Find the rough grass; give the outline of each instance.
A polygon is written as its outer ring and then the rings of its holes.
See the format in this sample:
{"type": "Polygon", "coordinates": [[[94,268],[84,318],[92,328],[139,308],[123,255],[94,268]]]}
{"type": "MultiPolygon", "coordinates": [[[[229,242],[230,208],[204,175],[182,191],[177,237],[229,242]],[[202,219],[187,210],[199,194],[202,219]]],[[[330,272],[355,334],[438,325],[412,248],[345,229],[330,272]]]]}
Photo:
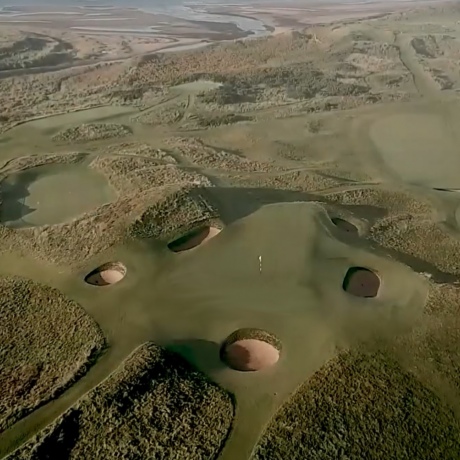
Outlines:
{"type": "MultiPolygon", "coordinates": [[[[142,156],[133,155],[128,157],[106,156],[97,157],[90,166],[105,174],[119,194],[119,198],[114,202],[101,206],[69,222],[57,225],[19,229],[0,228],[0,236],[3,242],[0,251],[15,250],[55,264],[69,266],[80,266],[89,258],[123,241],[128,227],[155,203],[161,203],[170,195],[176,196],[177,190],[189,189],[191,185],[211,186],[209,180],[201,174],[168,164],[158,164],[156,159],[146,158],[142,156]]],[[[7,166],[10,173],[17,168],[26,168],[36,157],[28,157],[20,161],[14,160],[12,164],[7,166]]],[[[49,157],[58,161],[78,161],[83,154],[67,155],[56,155],[49,157]]],[[[52,161],[44,160],[47,164],[52,161]]]]}
{"type": "Polygon", "coordinates": [[[327,195],[327,199],[346,206],[365,216],[367,220],[373,220],[369,233],[369,239],[374,242],[391,257],[395,258],[409,266],[416,271],[430,274],[437,283],[454,282],[458,281],[460,274],[457,254],[460,250],[460,244],[458,240],[442,228],[433,218],[433,205],[425,199],[399,190],[367,189],[363,189],[327,195]]]}
{"type": "Polygon", "coordinates": [[[87,157],[86,153],[69,152],[71,153],[67,153],[38,155],[30,155],[22,157],[10,159],[3,163],[3,164],[0,168],[2,175],[6,175],[7,173],[11,173],[40,166],[54,164],[76,164],[82,162],[87,157]]]}
{"type": "Polygon", "coordinates": [[[164,198],[164,190],[150,190],[145,193],[137,193],[133,192],[115,202],[100,207],[71,222],[51,226],[20,229],[16,230],[0,227],[0,236],[4,243],[0,249],[4,251],[14,249],[20,253],[68,268],[78,268],[85,264],[87,259],[123,241],[126,234],[126,228],[145,210],[149,203],[156,202],[164,198]]]}
{"type": "MultiPolygon", "coordinates": [[[[429,220],[414,219],[410,214],[405,219],[387,219],[374,226],[371,230],[371,237],[383,247],[416,257],[433,267],[431,271],[438,271],[450,274],[460,275],[460,267],[458,263],[458,256],[460,249],[460,242],[443,230],[436,224],[429,220]]],[[[444,281],[449,281],[451,278],[444,275],[444,281]]]]}
{"type": "Polygon", "coordinates": [[[164,350],[148,342],[135,351],[118,370],[81,400],[50,426],[25,445],[9,456],[7,460],[43,460],[51,458],[68,459],[164,459],[211,460],[216,458],[225,441],[231,427],[234,415],[234,409],[231,396],[194,369],[178,355],[164,350]]]}
{"type": "Polygon", "coordinates": [[[160,125],[170,125],[180,121],[184,114],[186,108],[186,104],[183,100],[179,102],[173,102],[164,106],[151,110],[142,112],[138,115],[132,117],[132,121],[135,122],[147,125],[155,126],[160,125]]]}
{"type": "Polygon", "coordinates": [[[202,192],[201,189],[193,188],[184,188],[162,200],[147,209],[138,220],[133,223],[128,230],[128,234],[133,238],[154,238],[169,242],[191,230],[195,229],[199,226],[206,224],[219,228],[223,227],[217,211],[202,192]]]}
{"type": "Polygon", "coordinates": [[[227,151],[206,145],[201,140],[193,138],[184,138],[174,137],[167,140],[168,146],[189,162],[202,167],[226,171],[259,172],[284,169],[271,163],[264,163],[250,160],[233,152],[227,151]]]}
{"type": "Polygon", "coordinates": [[[340,192],[333,194],[328,194],[328,199],[335,202],[345,205],[364,205],[378,207],[384,209],[389,213],[394,215],[397,214],[425,215],[430,216],[432,212],[432,208],[429,202],[421,198],[412,196],[411,194],[398,190],[386,190],[378,188],[363,188],[363,189],[340,192]]]}
{"type": "Polygon", "coordinates": [[[112,185],[122,194],[128,193],[133,191],[140,192],[155,188],[177,188],[193,184],[204,186],[212,186],[211,182],[205,176],[193,171],[183,169],[173,164],[160,165],[154,160],[148,158],[133,156],[119,157],[115,156],[107,157],[98,157],[91,162],[91,167],[98,170],[104,174],[112,185]]]}
{"type": "Polygon", "coordinates": [[[136,142],[131,142],[127,143],[121,143],[109,145],[98,150],[101,154],[108,155],[112,155],[114,154],[127,156],[140,157],[156,161],[161,164],[176,164],[177,162],[168,152],[155,148],[148,144],[136,142]]]}
{"type": "Polygon", "coordinates": [[[460,415],[460,287],[448,284],[438,284],[431,282],[428,300],[425,310],[425,320],[409,335],[401,337],[393,347],[392,351],[398,353],[398,359],[406,363],[406,367],[410,368],[417,377],[448,397],[450,402],[460,415]]]}
{"type": "Polygon", "coordinates": [[[77,303],[69,300],[57,290],[25,279],[8,277],[0,279],[0,316],[2,323],[0,330],[0,386],[1,390],[0,407],[0,431],[4,430],[13,423],[39,406],[57,395],[84,373],[105,346],[105,340],[98,326],[77,303]]]}
{"type": "Polygon", "coordinates": [[[254,188],[252,187],[303,192],[318,192],[343,185],[342,181],[309,171],[296,171],[294,172],[262,176],[248,175],[242,175],[230,179],[235,186],[254,188]]]}
{"type": "Polygon", "coordinates": [[[331,362],[313,376],[310,381],[302,385],[286,404],[277,413],[263,435],[253,455],[253,460],[316,460],[345,459],[349,460],[426,459],[456,460],[460,451],[460,427],[451,410],[444,405],[437,396],[408,374],[404,373],[396,363],[381,354],[346,353],[331,362]]]}
{"type": "MultiPolygon", "coordinates": [[[[322,101],[324,96],[331,95],[340,107],[353,107],[377,102],[406,99],[413,94],[414,88],[408,72],[401,63],[398,50],[394,45],[394,32],[401,31],[401,21],[382,19],[362,22],[358,25],[342,26],[339,31],[335,25],[307,29],[302,33],[282,34],[261,39],[224,44],[186,53],[168,53],[147,55],[128,63],[105,63],[96,66],[58,70],[52,73],[29,75],[18,78],[5,78],[0,82],[1,132],[28,118],[109,104],[132,104],[149,107],[166,86],[206,78],[225,83],[225,87],[209,92],[206,99],[213,105],[234,103],[243,105],[247,102],[271,103],[276,93],[275,105],[284,104],[293,97],[306,102],[318,101],[308,107],[314,110],[331,110],[322,101]],[[387,31],[368,34],[369,29],[387,31]]],[[[445,59],[425,60],[424,67],[433,65],[433,77],[444,87],[457,74],[458,48],[456,41],[440,38],[447,32],[438,25],[430,24],[434,34],[442,36],[436,39],[445,59]],[[434,73],[438,67],[444,72],[440,76],[434,73]]],[[[141,120],[153,124],[169,124],[180,120],[184,108],[171,103],[140,116],[141,120]]],[[[404,18],[404,27],[408,32],[415,27],[415,33],[420,35],[420,25],[434,12],[430,11],[422,20],[414,11],[404,18]]]]}
{"type": "Polygon", "coordinates": [[[203,113],[198,116],[197,123],[199,127],[215,127],[229,125],[241,122],[253,121],[253,118],[249,116],[245,116],[234,114],[222,114],[224,115],[213,113],[203,113]]]}
{"type": "Polygon", "coordinates": [[[131,135],[132,131],[130,127],[118,124],[110,123],[94,123],[90,124],[84,124],[74,127],[69,128],[53,136],[53,141],[58,142],[69,142],[88,141],[106,139],[123,137],[131,135]]]}

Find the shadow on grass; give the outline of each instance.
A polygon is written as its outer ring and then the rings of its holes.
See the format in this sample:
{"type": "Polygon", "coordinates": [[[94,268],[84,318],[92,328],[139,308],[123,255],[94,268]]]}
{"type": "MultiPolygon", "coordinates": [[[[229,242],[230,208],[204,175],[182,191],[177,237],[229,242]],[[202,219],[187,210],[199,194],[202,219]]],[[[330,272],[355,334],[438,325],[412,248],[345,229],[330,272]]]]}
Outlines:
{"type": "MultiPolygon", "coordinates": [[[[265,188],[236,188],[231,187],[223,188],[216,187],[204,189],[201,191],[219,211],[223,222],[228,225],[253,213],[265,205],[279,203],[302,202],[317,202],[338,207],[360,219],[366,220],[371,228],[379,220],[387,216],[388,212],[385,208],[371,205],[345,204],[331,200],[324,196],[306,192],[265,188]]],[[[372,239],[362,238],[361,244],[356,244],[369,250],[369,242],[375,250],[384,255],[408,266],[418,273],[422,272],[431,274],[432,280],[436,283],[460,283],[460,276],[440,270],[433,264],[412,254],[403,253],[380,245],[372,239]]],[[[347,244],[353,245],[353,239],[343,235],[341,239],[347,244]]]]}
{"type": "Polygon", "coordinates": [[[387,215],[386,209],[380,207],[368,205],[344,205],[329,199],[327,197],[307,192],[268,188],[214,187],[199,189],[199,192],[209,200],[219,211],[220,216],[223,222],[227,225],[252,214],[265,205],[280,203],[307,202],[318,202],[330,205],[336,205],[360,218],[368,220],[371,225],[377,220],[387,215]]]}
{"type": "Polygon", "coordinates": [[[170,351],[177,353],[194,366],[205,373],[223,369],[227,366],[220,360],[220,345],[214,342],[200,339],[186,339],[182,340],[178,340],[166,345],[165,348],[170,351]]]}

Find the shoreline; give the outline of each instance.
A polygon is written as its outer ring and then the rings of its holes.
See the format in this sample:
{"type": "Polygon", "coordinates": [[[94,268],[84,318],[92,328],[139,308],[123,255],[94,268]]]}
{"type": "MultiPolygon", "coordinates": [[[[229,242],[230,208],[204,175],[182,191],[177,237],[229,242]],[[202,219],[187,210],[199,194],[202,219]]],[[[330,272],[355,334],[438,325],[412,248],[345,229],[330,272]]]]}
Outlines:
{"type": "MultiPolygon", "coordinates": [[[[338,18],[337,11],[331,11],[329,5],[319,10],[309,25],[301,22],[303,18],[294,19],[286,15],[273,14],[273,8],[264,13],[255,8],[250,11],[255,14],[241,14],[237,9],[249,7],[241,5],[192,5],[183,11],[192,11],[191,15],[184,14],[174,15],[175,9],[159,10],[155,13],[136,7],[128,8],[104,7],[104,11],[110,11],[113,20],[122,18],[130,13],[133,24],[126,32],[122,24],[117,28],[102,27],[103,22],[92,26],[88,26],[88,21],[75,24],[71,17],[79,13],[71,13],[75,9],[93,11],[99,7],[75,6],[60,8],[62,28],[56,22],[47,32],[51,38],[57,30],[62,34],[69,32],[78,37],[102,41],[109,47],[111,57],[102,55],[93,58],[84,56],[76,57],[69,55],[68,61],[57,64],[25,68],[13,68],[0,71],[0,79],[86,67],[110,63],[124,62],[147,55],[177,52],[201,49],[212,44],[219,44],[242,40],[248,40],[268,37],[306,28],[310,26],[343,23],[351,23],[364,19],[376,19],[388,16],[408,6],[398,8],[393,2],[392,11],[388,11],[390,5],[386,6],[383,11],[377,11],[373,8],[366,12],[361,10],[357,17],[348,17],[354,11],[345,8],[338,18]],[[242,19],[256,22],[264,27],[263,33],[258,29],[244,30],[235,22],[207,21],[189,17],[195,14],[200,15],[242,19]],[[116,41],[119,34],[139,40],[152,40],[125,53],[116,41]],[[325,20],[328,13],[330,20],[325,20]]],[[[32,24],[26,20],[32,16],[51,14],[48,7],[4,7],[2,11],[20,12],[25,19],[23,24],[26,32],[33,33],[38,30],[45,30],[47,25],[32,24]]],[[[18,22],[14,21],[3,21],[1,25],[12,28],[18,26],[18,22]]],[[[275,8],[280,12],[290,12],[290,8],[275,8]]],[[[85,21],[80,16],[77,21],[85,21]]]]}

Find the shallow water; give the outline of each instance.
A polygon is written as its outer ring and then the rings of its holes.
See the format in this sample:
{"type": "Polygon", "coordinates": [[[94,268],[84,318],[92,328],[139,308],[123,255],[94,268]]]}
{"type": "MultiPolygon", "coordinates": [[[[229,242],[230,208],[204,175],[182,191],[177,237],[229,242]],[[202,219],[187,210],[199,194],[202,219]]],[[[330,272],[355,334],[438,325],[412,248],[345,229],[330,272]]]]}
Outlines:
{"type": "Polygon", "coordinates": [[[95,208],[111,201],[116,197],[116,193],[109,185],[106,179],[95,171],[82,166],[71,165],[65,166],[54,165],[37,167],[23,172],[13,174],[6,178],[0,185],[3,200],[0,217],[2,222],[7,226],[17,228],[56,224],[68,221],[95,208]]]}
{"type": "MultiPolygon", "coordinates": [[[[197,8],[191,8],[186,6],[186,2],[182,0],[177,1],[137,0],[129,5],[132,8],[136,8],[149,13],[163,14],[190,21],[203,21],[219,23],[230,23],[234,24],[241,30],[253,33],[252,37],[268,36],[269,32],[262,21],[253,18],[228,15],[208,14],[204,10],[197,8]]],[[[22,0],[18,2],[13,3],[18,6],[27,5],[37,5],[37,2],[33,0],[22,0]]],[[[126,7],[126,4],[118,0],[111,0],[108,5],[118,8],[126,7]]],[[[62,5],[62,2],[57,0],[49,0],[45,3],[49,5],[62,5]]],[[[5,0],[0,0],[0,7],[11,5],[13,2],[5,0]]],[[[81,6],[77,1],[72,1],[67,4],[69,6],[81,6]]],[[[210,2],[210,5],[214,6],[219,4],[219,2],[210,2]]]]}

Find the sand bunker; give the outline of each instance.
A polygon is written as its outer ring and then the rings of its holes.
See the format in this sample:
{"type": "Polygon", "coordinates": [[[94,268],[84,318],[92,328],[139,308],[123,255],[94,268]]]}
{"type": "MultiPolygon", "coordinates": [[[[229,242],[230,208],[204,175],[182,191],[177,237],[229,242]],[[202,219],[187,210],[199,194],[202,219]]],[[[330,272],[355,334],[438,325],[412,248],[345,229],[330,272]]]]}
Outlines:
{"type": "Polygon", "coordinates": [[[116,194],[103,176],[92,170],[80,165],[48,165],[33,168],[10,175],[0,183],[0,191],[2,202],[0,210],[0,221],[7,226],[16,228],[60,224],[112,201],[116,198],[116,194]]]}
{"type": "Polygon", "coordinates": [[[351,223],[343,219],[339,218],[332,218],[331,220],[337,228],[349,234],[358,235],[359,233],[357,227],[351,223]]]}
{"type": "Polygon", "coordinates": [[[281,349],[281,344],[275,336],[263,330],[247,328],[249,329],[241,329],[236,331],[229,336],[221,346],[221,359],[230,367],[236,370],[243,371],[259,371],[272,366],[278,362],[281,349]]]}
{"type": "Polygon", "coordinates": [[[343,289],[347,292],[357,297],[372,298],[377,296],[380,286],[380,278],[375,273],[368,269],[360,267],[351,267],[348,271],[344,279],[343,285],[343,289]]]}
{"type": "Polygon", "coordinates": [[[97,286],[106,286],[115,284],[119,282],[126,276],[127,270],[125,266],[120,262],[110,262],[100,266],[88,274],[85,278],[85,282],[92,285],[97,286]]]}
{"type": "Polygon", "coordinates": [[[205,243],[220,233],[221,230],[215,227],[205,226],[192,231],[168,244],[169,249],[174,252],[181,252],[189,250],[197,247],[205,243]]]}

